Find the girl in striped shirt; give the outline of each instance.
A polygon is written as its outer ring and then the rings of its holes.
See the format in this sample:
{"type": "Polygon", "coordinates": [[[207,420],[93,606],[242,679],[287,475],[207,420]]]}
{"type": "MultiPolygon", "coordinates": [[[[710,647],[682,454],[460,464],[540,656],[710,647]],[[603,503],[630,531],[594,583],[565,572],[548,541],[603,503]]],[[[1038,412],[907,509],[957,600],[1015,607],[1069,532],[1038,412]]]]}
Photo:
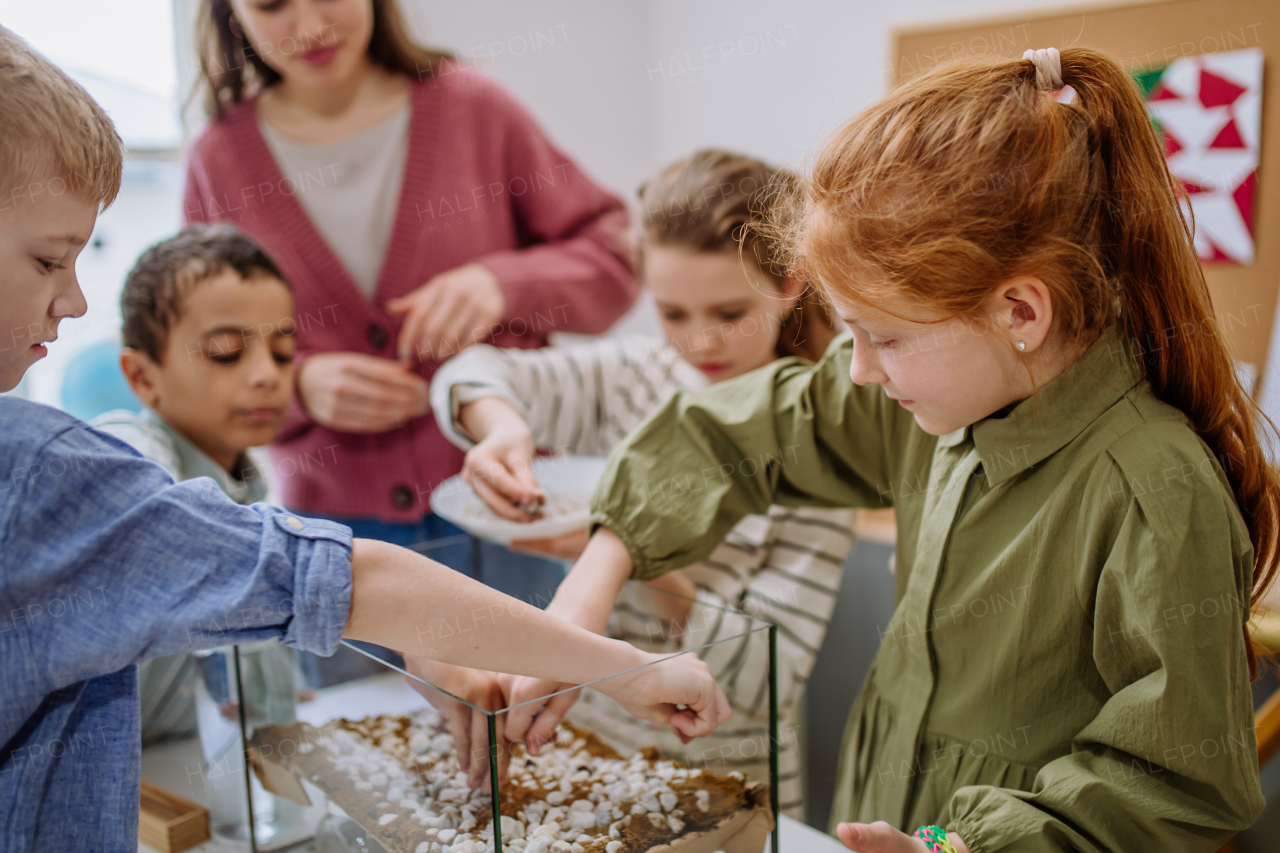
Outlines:
{"type": "MultiPolygon", "coordinates": [[[[679,390],[697,390],[792,355],[817,361],[837,332],[831,315],[806,286],[777,267],[771,239],[757,229],[774,202],[799,186],[795,175],[740,155],[707,149],[663,169],[639,189],[643,226],[639,246],[643,278],[655,298],[667,341],[635,336],[532,351],[473,346],[445,364],[433,379],[431,395],[438,425],[450,440],[468,451],[462,474],[496,514],[515,521],[532,520],[525,510],[541,492],[528,467],[537,447],[581,455],[604,455],[679,390]]],[[[576,699],[570,718],[628,752],[652,744],[692,765],[768,779],[768,649],[762,632],[748,634],[752,616],[778,624],[780,806],[784,812],[803,819],[798,729],[800,700],[832,614],[846,556],[853,543],[852,510],[773,507],[766,514],[742,518],[708,558],[650,584],[629,583],[620,590],[609,622],[592,628],[654,652],[672,652],[725,640],[700,652],[728,693],[736,714],[716,735],[686,747],[659,727],[632,718],[600,693],[571,694],[508,712],[507,735],[536,753],[576,699]]],[[[587,543],[586,529],[557,539],[514,544],[573,561],[587,543]]],[[[564,685],[503,677],[508,705],[547,695],[564,685]]],[[[485,771],[478,761],[472,778],[485,771]]]]}

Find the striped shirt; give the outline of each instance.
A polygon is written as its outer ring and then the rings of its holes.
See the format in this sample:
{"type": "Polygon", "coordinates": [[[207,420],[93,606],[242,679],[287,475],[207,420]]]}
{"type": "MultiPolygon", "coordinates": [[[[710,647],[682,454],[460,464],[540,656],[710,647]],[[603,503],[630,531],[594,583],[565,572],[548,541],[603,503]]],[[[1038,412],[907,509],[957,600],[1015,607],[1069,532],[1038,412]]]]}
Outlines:
{"type": "MultiPolygon", "coordinates": [[[[633,750],[656,743],[664,752],[694,765],[721,772],[737,770],[765,782],[768,777],[768,632],[749,630],[766,620],[778,626],[779,800],[783,813],[804,818],[798,707],[833,610],[845,559],[853,543],[853,510],[773,507],[766,514],[744,517],[707,559],[680,570],[698,587],[697,601],[683,630],[673,631],[659,614],[653,597],[663,594],[635,581],[624,586],[610,620],[608,633],[650,651],[667,652],[703,647],[698,654],[711,666],[734,708],[734,716],[712,736],[685,746],[660,727],[635,719],[598,692],[587,691],[569,714],[571,720],[593,730],[620,749],[633,750]]],[[[678,391],[695,391],[707,387],[709,381],[663,341],[630,336],[572,346],[520,351],[475,345],[444,364],[432,381],[431,398],[438,425],[449,439],[466,450],[474,444],[457,423],[459,407],[482,397],[495,395],[509,402],[528,422],[536,446],[576,455],[604,455],[678,391]]]]}

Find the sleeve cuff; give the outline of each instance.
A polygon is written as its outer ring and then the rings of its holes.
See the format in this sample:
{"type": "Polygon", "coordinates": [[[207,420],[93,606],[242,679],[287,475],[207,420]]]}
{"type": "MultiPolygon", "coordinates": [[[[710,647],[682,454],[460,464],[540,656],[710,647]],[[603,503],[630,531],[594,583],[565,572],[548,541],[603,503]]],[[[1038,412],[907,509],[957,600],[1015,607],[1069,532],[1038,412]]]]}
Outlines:
{"type": "Polygon", "coordinates": [[[438,400],[437,412],[447,406],[448,419],[437,417],[437,423],[442,432],[451,443],[463,450],[468,450],[477,443],[465,430],[461,424],[460,413],[462,406],[487,397],[496,397],[503,400],[528,420],[524,405],[505,389],[493,385],[475,384],[456,384],[448,387],[447,392],[449,400],[438,400]]]}
{"type": "Polygon", "coordinates": [[[950,833],[954,833],[961,838],[972,853],[986,853],[986,849],[981,841],[976,826],[963,820],[944,827],[950,833]]]}
{"type": "Polygon", "coordinates": [[[488,255],[474,261],[486,267],[496,276],[505,301],[505,319],[532,316],[535,307],[534,300],[534,288],[530,286],[537,280],[536,275],[532,275],[528,267],[532,265],[530,258],[521,256],[521,250],[507,250],[488,255]]]}
{"type": "Polygon", "coordinates": [[[588,531],[589,536],[594,534],[597,528],[601,526],[607,527],[622,540],[633,562],[632,579],[639,580],[649,580],[659,576],[663,573],[655,570],[643,556],[636,543],[622,526],[614,523],[606,512],[593,510],[589,518],[588,531]]]}
{"type": "Polygon", "coordinates": [[[272,521],[279,530],[298,541],[294,564],[293,613],[281,642],[286,645],[324,656],[332,655],[336,651],[349,617],[352,588],[351,563],[352,533],[347,526],[324,520],[298,517],[284,511],[275,511],[272,521]]]}

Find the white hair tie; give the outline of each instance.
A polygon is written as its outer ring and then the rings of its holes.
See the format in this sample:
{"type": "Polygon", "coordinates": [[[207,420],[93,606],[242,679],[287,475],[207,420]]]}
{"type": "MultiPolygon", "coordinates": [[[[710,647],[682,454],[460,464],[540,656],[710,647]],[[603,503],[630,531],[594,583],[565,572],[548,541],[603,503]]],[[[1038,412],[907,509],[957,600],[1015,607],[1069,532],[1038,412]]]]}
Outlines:
{"type": "Polygon", "coordinates": [[[1032,62],[1036,70],[1036,84],[1038,88],[1050,91],[1055,91],[1064,87],[1062,76],[1061,61],[1059,52],[1055,47],[1035,50],[1029,49],[1025,51],[1022,58],[1032,62]]]}

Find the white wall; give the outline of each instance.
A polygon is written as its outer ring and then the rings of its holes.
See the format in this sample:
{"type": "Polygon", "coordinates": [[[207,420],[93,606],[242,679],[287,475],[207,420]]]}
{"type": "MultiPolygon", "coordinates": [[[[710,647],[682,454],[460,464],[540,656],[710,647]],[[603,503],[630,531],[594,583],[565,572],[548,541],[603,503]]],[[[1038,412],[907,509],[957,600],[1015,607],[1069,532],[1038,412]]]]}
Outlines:
{"type": "MultiPolygon", "coordinates": [[[[449,49],[488,70],[521,98],[552,136],[586,171],[633,203],[635,187],[657,167],[700,147],[726,147],[782,164],[800,167],[829,132],[887,91],[892,33],[895,27],[1053,8],[1060,0],[910,0],[898,3],[837,0],[543,0],[534,4],[517,0],[400,0],[416,36],[425,43],[449,49]]],[[[659,333],[651,303],[643,297],[612,333],[659,333]]]]}
{"type": "Polygon", "coordinates": [[[912,0],[897,3],[837,0],[555,0],[533,3],[516,0],[400,0],[419,38],[450,49],[488,69],[521,97],[552,135],[590,172],[629,197],[641,179],[658,166],[696,148],[714,145],[733,148],[785,164],[800,165],[830,130],[884,93],[888,84],[892,29],[899,26],[1052,9],[1063,0],[912,0]],[[539,50],[521,44],[536,32],[542,35],[539,50]]]}
{"type": "Polygon", "coordinates": [[[649,166],[655,139],[650,101],[640,70],[650,42],[650,8],[647,3],[592,0],[542,0],[536,3],[508,0],[461,2],[454,0],[400,0],[403,8],[421,42],[453,50],[459,57],[491,72],[522,99],[552,136],[590,174],[621,193],[629,194],[649,166]]]}

